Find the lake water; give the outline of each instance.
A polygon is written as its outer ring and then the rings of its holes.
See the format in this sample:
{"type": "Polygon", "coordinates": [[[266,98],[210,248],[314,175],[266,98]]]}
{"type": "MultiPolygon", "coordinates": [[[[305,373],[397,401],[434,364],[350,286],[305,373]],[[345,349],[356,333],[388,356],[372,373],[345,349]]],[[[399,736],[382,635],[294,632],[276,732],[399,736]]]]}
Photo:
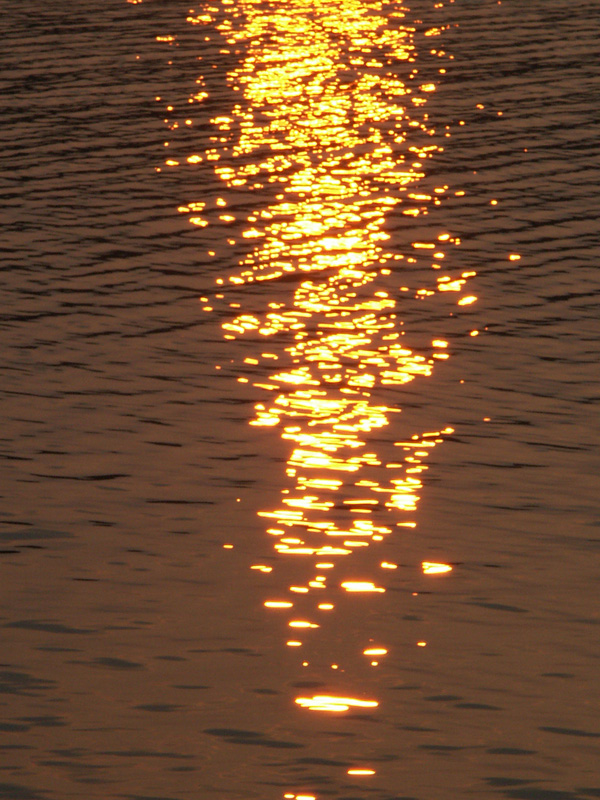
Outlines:
{"type": "Polygon", "coordinates": [[[178,0],[109,0],[72,3],[6,0],[2,15],[2,372],[0,583],[0,799],[21,800],[88,798],[146,800],[492,800],[589,800],[600,797],[598,533],[600,294],[599,268],[600,10],[597,0],[407,0],[407,5],[379,0],[217,0],[194,8],[178,0]]]}

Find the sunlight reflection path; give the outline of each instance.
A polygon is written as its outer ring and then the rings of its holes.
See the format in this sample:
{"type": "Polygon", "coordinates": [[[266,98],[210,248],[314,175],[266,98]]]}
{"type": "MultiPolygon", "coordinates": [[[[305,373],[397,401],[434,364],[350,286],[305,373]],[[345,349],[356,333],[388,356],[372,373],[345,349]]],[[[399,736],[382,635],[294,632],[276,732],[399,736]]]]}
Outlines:
{"type": "MultiPolygon", "coordinates": [[[[330,0],[316,4],[310,0],[222,0],[218,9],[189,16],[191,25],[215,24],[226,44],[220,52],[240,56],[227,81],[240,102],[211,120],[219,133],[203,155],[191,154],[187,159],[214,161],[214,170],[230,193],[253,192],[250,210],[230,209],[227,198],[219,198],[210,214],[206,200],[194,200],[179,208],[196,227],[212,224],[233,225],[249,247],[232,273],[216,280],[221,292],[261,283],[273,287],[261,313],[244,309],[243,301],[229,304],[234,315],[223,324],[225,339],[247,338],[256,351],[244,361],[260,378],[239,378],[265,392],[250,425],[277,428],[290,447],[280,505],[260,511],[278,559],[305,559],[305,581],[290,585],[286,596],[266,600],[265,608],[281,613],[299,638],[286,641],[289,647],[302,648],[305,636],[319,635],[319,615],[333,610],[343,594],[382,595],[397,564],[382,559],[372,576],[361,560],[364,549],[384,541],[397,528],[413,528],[429,456],[453,428],[418,431],[397,440],[400,387],[430,378],[438,362],[449,358],[449,341],[432,336],[429,347],[418,349],[408,343],[401,310],[406,301],[436,303],[453,314],[477,301],[466,286],[475,273],[448,274],[442,267],[449,248],[461,242],[444,229],[402,244],[391,239],[390,220],[400,216],[421,220],[448,194],[447,184],[428,192],[421,188],[428,160],[441,150],[424,108],[436,89],[435,83],[419,83],[415,47],[416,26],[409,24],[405,7],[371,0],[330,0]],[[429,263],[428,278],[416,289],[396,283],[402,269],[429,263]],[[316,597],[305,620],[294,609],[299,595],[316,597]],[[334,577],[341,559],[352,558],[352,577],[334,577]],[[270,340],[285,344],[279,354],[267,350],[270,340]]],[[[308,710],[339,713],[354,708],[378,708],[378,699],[319,694],[295,699],[297,705],[308,710]]],[[[424,561],[423,574],[440,575],[451,571],[450,565],[424,561]]],[[[374,646],[360,651],[369,658],[386,658],[388,647],[374,646]]],[[[209,95],[202,75],[192,99],[202,104],[209,95]]],[[[431,28],[421,34],[433,42],[443,28],[431,28]]],[[[258,564],[252,568],[271,573],[273,568],[258,564]]],[[[430,52],[445,57],[443,49],[430,52]]]]}

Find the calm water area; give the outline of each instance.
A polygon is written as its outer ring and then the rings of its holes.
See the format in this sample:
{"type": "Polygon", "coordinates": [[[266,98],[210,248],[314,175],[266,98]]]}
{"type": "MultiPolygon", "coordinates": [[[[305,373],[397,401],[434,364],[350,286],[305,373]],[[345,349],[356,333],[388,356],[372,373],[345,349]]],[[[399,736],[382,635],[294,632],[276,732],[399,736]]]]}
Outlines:
{"type": "Polygon", "coordinates": [[[591,800],[600,797],[599,420],[600,344],[600,3],[596,0],[213,0],[203,4],[173,0],[4,0],[0,15],[1,46],[0,503],[0,798],[11,800],[503,800],[591,800]]]}

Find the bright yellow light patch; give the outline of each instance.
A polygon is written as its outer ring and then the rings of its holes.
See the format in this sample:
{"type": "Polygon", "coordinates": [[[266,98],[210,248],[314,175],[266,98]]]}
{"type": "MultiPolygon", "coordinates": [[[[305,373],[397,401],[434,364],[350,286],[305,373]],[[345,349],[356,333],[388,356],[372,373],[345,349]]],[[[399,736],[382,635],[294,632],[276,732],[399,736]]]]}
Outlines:
{"type": "Polygon", "coordinates": [[[347,775],[362,776],[370,776],[376,774],[375,770],[362,768],[352,768],[347,771],[347,775]]]}
{"type": "Polygon", "coordinates": [[[385,589],[381,587],[377,587],[374,583],[367,581],[346,581],[340,585],[348,592],[369,592],[384,593],[385,589]]]}
{"type": "Polygon", "coordinates": [[[435,574],[441,574],[450,572],[453,568],[449,564],[430,562],[422,562],[422,569],[423,573],[428,575],[435,574]]]}
{"type": "Polygon", "coordinates": [[[323,711],[343,712],[353,708],[376,708],[380,704],[376,701],[370,700],[364,700],[348,697],[342,697],[326,695],[316,695],[310,698],[300,697],[295,699],[295,703],[310,710],[323,711]]]}

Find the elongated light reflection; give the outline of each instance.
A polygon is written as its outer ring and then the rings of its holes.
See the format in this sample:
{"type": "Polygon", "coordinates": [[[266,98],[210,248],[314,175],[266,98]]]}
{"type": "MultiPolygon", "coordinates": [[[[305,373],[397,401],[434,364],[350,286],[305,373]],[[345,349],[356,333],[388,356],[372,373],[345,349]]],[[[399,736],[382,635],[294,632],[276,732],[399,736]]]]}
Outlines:
{"type": "MultiPolygon", "coordinates": [[[[237,100],[212,118],[217,134],[206,150],[187,155],[188,165],[210,161],[224,186],[223,197],[191,198],[179,207],[192,224],[218,239],[244,242],[244,254],[229,272],[216,279],[220,292],[203,307],[211,310],[235,291],[223,329],[226,340],[245,339],[241,384],[251,382],[262,394],[250,425],[278,429],[288,451],[281,501],[259,512],[273,541],[274,565],[301,559],[311,566],[303,579],[297,575],[288,590],[296,601],[317,592],[313,609],[333,611],[332,593],[384,595],[381,578],[362,574],[360,554],[399,531],[412,531],[431,452],[453,431],[450,427],[408,434],[400,418],[402,393],[409,384],[427,381],[453,351],[445,335],[430,335],[429,344],[411,345],[403,311],[419,302],[434,303],[449,314],[466,313],[478,298],[466,290],[475,272],[454,273],[446,265],[458,238],[447,231],[428,230],[423,218],[450,192],[448,184],[423,189],[427,163],[441,150],[425,109],[437,86],[418,77],[416,28],[407,21],[405,8],[377,0],[331,0],[317,7],[311,0],[218,0],[201,14],[190,11],[189,24],[215,26],[222,38],[221,52],[234,59],[227,81],[237,100]],[[420,230],[406,241],[391,240],[390,220],[404,218],[420,230]],[[352,579],[328,581],[314,570],[334,570],[350,556],[355,566],[352,579]]],[[[378,702],[325,695],[295,700],[302,708],[340,712],[355,706],[375,708],[378,702]]],[[[189,103],[204,104],[210,96],[207,75],[200,75],[189,103]]],[[[292,601],[267,599],[264,607],[291,613],[292,601]]],[[[314,632],[319,623],[287,618],[287,626],[314,632]]],[[[427,575],[450,571],[452,567],[423,561],[422,570],[427,575]]],[[[391,579],[399,564],[380,560],[378,569],[391,579]]],[[[385,655],[387,648],[365,648],[364,655],[385,655]]],[[[443,31],[433,26],[424,35],[437,37],[443,31]]],[[[167,166],[179,166],[177,158],[168,158],[167,166]]],[[[274,567],[252,566],[265,574],[274,567]]],[[[287,646],[300,647],[302,642],[290,639],[287,646]]]]}

